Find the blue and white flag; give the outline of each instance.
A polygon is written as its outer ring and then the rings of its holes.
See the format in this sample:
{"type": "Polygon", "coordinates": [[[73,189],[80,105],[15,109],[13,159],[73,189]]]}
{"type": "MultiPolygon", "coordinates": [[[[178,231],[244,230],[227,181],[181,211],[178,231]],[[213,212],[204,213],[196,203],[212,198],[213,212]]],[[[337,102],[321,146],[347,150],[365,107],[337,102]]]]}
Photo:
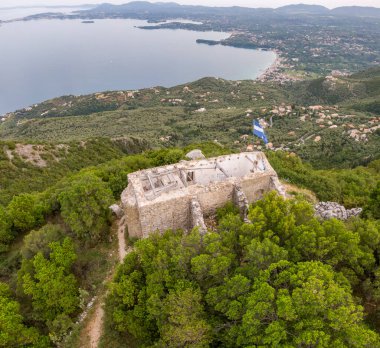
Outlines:
{"type": "Polygon", "coordinates": [[[268,142],[268,140],[264,132],[263,128],[259,123],[257,120],[253,120],[253,135],[255,135],[264,141],[265,144],[269,143],[268,142]]]}

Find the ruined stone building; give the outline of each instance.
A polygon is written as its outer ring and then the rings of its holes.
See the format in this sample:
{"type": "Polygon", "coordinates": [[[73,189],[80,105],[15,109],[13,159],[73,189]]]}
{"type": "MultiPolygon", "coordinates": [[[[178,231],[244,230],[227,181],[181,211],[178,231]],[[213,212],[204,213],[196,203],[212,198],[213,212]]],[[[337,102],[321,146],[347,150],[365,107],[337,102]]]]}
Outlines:
{"type": "Polygon", "coordinates": [[[168,229],[190,229],[198,225],[202,232],[206,232],[206,228],[203,217],[214,214],[217,208],[221,207],[230,201],[238,205],[243,219],[247,218],[248,204],[259,199],[268,191],[277,190],[280,194],[284,194],[276,173],[270,165],[264,154],[260,152],[248,152],[207,159],[201,159],[181,162],[176,164],[138,171],[128,175],[128,186],[122,194],[122,205],[126,215],[129,237],[146,237],[153,231],[164,231],[168,229]]]}

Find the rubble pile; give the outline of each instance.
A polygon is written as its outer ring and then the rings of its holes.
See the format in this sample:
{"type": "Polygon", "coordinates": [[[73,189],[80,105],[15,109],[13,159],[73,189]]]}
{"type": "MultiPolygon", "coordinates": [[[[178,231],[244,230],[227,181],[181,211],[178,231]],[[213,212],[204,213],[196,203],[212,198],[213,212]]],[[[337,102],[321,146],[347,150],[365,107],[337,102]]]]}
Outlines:
{"type": "Polygon", "coordinates": [[[315,215],[320,218],[325,219],[335,218],[341,220],[346,220],[354,216],[359,216],[362,211],[362,208],[347,209],[343,206],[335,202],[320,202],[314,206],[315,211],[315,215]]]}

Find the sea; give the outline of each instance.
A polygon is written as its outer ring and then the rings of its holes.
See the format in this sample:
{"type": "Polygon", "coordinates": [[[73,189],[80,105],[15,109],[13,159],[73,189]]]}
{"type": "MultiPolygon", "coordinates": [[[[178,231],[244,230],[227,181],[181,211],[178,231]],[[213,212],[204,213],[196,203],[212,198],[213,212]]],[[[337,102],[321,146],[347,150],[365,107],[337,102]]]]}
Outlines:
{"type": "MultiPolygon", "coordinates": [[[[147,25],[146,21],[125,19],[112,19],[96,20],[92,23],[84,23],[80,20],[55,20],[12,21],[0,24],[0,115],[20,109],[61,95],[80,95],[109,90],[132,90],[157,86],[169,87],[194,81],[203,77],[217,77],[232,80],[255,79],[274,63],[276,56],[275,52],[236,48],[218,45],[212,46],[196,43],[197,39],[221,40],[229,37],[230,33],[222,32],[202,32],[183,30],[140,30],[138,26],[147,25]]],[[[0,10],[0,21],[21,18],[29,14],[53,11],[33,8],[29,13],[24,9],[18,10],[0,10]]],[[[67,7],[59,11],[55,8],[53,12],[70,12],[67,7]]]]}

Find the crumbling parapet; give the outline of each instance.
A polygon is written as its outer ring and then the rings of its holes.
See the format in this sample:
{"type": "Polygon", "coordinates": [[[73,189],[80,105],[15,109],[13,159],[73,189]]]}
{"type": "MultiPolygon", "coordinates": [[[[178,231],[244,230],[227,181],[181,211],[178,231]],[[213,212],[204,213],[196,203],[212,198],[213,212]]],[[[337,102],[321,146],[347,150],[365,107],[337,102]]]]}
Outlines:
{"type": "Polygon", "coordinates": [[[115,204],[114,204],[109,207],[109,208],[114,215],[118,218],[120,219],[121,218],[124,216],[124,211],[119,205],[115,204]]]}
{"type": "Polygon", "coordinates": [[[270,189],[273,190],[277,191],[279,195],[283,196],[281,197],[286,197],[286,192],[284,188],[281,184],[277,176],[271,176],[270,183],[270,189]]]}
{"type": "Polygon", "coordinates": [[[207,228],[205,224],[202,210],[200,204],[196,198],[197,197],[193,197],[190,203],[191,223],[193,228],[198,227],[199,229],[200,234],[203,235],[207,233],[207,228]]]}
{"type": "Polygon", "coordinates": [[[237,183],[234,186],[234,204],[238,207],[240,214],[241,217],[244,222],[249,223],[248,215],[249,205],[247,197],[242,189],[241,185],[237,183]]]}
{"type": "Polygon", "coordinates": [[[358,216],[362,213],[362,208],[345,209],[345,207],[335,202],[320,202],[314,206],[315,214],[318,217],[325,219],[335,218],[341,220],[346,220],[354,216],[358,216]]]}

